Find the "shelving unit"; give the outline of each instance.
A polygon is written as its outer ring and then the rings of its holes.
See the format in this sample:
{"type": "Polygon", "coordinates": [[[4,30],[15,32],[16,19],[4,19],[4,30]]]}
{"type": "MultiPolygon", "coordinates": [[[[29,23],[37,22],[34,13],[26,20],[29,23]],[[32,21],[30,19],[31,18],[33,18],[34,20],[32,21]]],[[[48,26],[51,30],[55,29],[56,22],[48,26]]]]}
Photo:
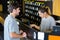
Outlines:
{"type": "Polygon", "coordinates": [[[40,25],[41,19],[39,16],[38,12],[38,8],[41,7],[45,7],[47,2],[50,3],[47,1],[33,1],[35,2],[31,1],[25,1],[24,4],[24,15],[26,16],[23,16],[31,22],[29,23],[33,23],[37,25],[40,25]]]}
{"type": "Polygon", "coordinates": [[[30,20],[30,23],[33,23],[37,25],[40,25],[41,18],[39,16],[38,12],[38,8],[41,6],[45,6],[44,3],[45,2],[25,2],[25,17],[30,20]]]}

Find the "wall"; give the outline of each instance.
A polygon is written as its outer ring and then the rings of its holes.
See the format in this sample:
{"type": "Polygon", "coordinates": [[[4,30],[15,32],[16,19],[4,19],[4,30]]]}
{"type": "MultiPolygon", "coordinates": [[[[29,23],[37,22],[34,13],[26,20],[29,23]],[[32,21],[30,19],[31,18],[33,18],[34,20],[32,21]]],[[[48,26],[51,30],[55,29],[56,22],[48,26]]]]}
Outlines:
{"type": "Polygon", "coordinates": [[[53,0],[53,14],[59,16],[60,16],[60,0],[53,0]]]}
{"type": "Polygon", "coordinates": [[[2,6],[2,4],[0,4],[0,12],[3,11],[2,6]]]}

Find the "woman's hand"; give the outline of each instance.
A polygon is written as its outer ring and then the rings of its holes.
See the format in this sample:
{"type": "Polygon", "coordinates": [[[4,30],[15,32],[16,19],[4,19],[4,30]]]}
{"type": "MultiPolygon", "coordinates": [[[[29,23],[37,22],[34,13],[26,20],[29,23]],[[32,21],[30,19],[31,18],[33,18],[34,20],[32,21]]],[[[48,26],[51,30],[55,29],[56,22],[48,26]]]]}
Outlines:
{"type": "Polygon", "coordinates": [[[36,29],[40,30],[40,26],[34,25],[36,24],[31,24],[30,26],[31,28],[35,27],[36,29]]]}
{"type": "Polygon", "coordinates": [[[35,24],[31,24],[30,27],[33,28],[31,27],[36,27],[36,25],[35,24]]]}

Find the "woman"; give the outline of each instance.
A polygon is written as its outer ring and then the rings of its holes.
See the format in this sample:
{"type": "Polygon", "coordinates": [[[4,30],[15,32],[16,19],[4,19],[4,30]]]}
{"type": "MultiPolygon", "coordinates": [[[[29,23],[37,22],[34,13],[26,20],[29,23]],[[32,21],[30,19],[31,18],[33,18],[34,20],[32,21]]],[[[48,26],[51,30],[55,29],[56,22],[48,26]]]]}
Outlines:
{"type": "Polygon", "coordinates": [[[43,7],[44,8],[40,7],[42,8],[39,8],[38,12],[40,17],[42,18],[40,27],[34,24],[29,25],[32,27],[35,27],[36,29],[40,29],[40,31],[45,32],[50,31],[48,30],[52,30],[53,26],[55,26],[55,24],[56,24],[54,19],[51,15],[50,17],[50,13],[48,12],[48,8],[43,7]]]}

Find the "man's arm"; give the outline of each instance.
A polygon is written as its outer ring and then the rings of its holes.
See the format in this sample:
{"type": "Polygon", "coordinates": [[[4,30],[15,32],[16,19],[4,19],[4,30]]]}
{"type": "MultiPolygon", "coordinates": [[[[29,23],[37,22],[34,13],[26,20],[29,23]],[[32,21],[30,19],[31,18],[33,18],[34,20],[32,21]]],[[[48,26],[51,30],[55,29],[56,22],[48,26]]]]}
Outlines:
{"type": "MultiPolygon", "coordinates": [[[[26,33],[24,31],[21,36],[21,34],[17,34],[16,31],[17,28],[14,21],[12,19],[9,23],[9,29],[8,27],[9,31],[8,29],[10,37],[15,38],[19,38],[26,37],[26,33]],[[13,27],[13,25],[14,25],[14,26],[13,27]]],[[[18,27],[18,29],[19,29],[19,28],[18,27]]]]}
{"type": "Polygon", "coordinates": [[[22,34],[16,34],[15,32],[11,32],[13,33],[10,33],[10,37],[13,38],[21,38],[26,37],[26,33],[25,32],[21,35],[22,34]]]}

